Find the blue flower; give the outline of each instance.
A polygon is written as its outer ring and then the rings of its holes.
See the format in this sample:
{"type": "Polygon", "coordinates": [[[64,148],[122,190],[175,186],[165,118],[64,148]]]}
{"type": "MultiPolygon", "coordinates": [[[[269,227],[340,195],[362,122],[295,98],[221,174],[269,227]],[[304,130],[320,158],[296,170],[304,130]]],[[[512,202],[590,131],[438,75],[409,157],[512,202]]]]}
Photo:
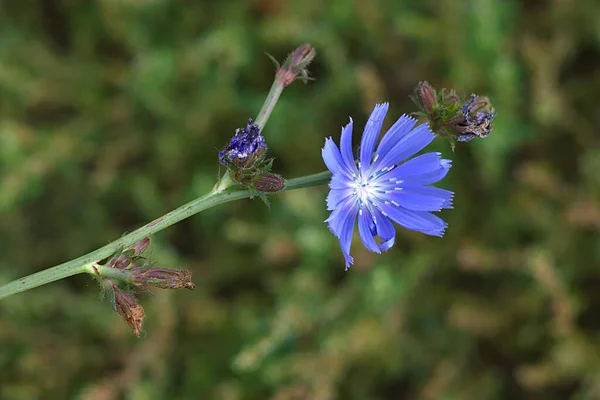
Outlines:
{"type": "Polygon", "coordinates": [[[260,133],[260,127],[254,123],[250,118],[246,128],[236,129],[236,133],[232,138],[227,146],[220,151],[218,157],[220,163],[227,166],[232,165],[239,167],[249,167],[258,159],[263,155],[267,148],[265,139],[260,133]]]}
{"type": "Polygon", "coordinates": [[[332,176],[329,186],[331,190],[327,198],[327,208],[332,211],[327,221],[330,229],[339,240],[346,263],[346,270],[353,262],[350,251],[354,228],[358,218],[358,228],[361,240],[368,250],[379,253],[392,247],[395,241],[395,230],[392,221],[407,229],[441,237],[448,224],[430,212],[452,207],[453,192],[439,188],[427,186],[444,178],[451,166],[451,161],[441,158],[440,153],[429,152],[405,161],[424,148],[435,138],[426,123],[415,127],[416,120],[406,115],[401,116],[383,137],[375,151],[375,147],[388,107],[388,102],[375,107],[365,127],[361,141],[358,164],[355,163],[352,148],[353,120],[342,129],[339,149],[331,138],[327,138],[321,155],[332,176]]]}

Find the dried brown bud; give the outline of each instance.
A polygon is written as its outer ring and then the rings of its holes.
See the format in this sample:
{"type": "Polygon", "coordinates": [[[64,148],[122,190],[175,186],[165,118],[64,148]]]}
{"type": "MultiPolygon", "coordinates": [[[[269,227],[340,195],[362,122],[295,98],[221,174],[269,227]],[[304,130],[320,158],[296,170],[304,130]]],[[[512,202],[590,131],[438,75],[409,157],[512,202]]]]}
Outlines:
{"type": "Polygon", "coordinates": [[[308,78],[308,72],[307,68],[310,63],[316,57],[316,51],[308,44],[303,44],[297,48],[287,57],[282,66],[279,67],[276,74],[276,79],[280,80],[284,87],[289,85],[298,77],[306,81],[308,78]]]}
{"type": "Polygon", "coordinates": [[[283,189],[285,185],[284,179],[279,175],[272,173],[263,173],[257,180],[253,181],[253,184],[256,189],[263,192],[277,192],[283,189]]]}
{"type": "Polygon", "coordinates": [[[178,289],[182,288],[193,289],[196,287],[191,280],[192,274],[191,272],[183,270],[176,270],[158,267],[154,267],[143,271],[135,271],[133,277],[133,281],[136,285],[144,287],[155,287],[165,289],[178,289]]]}
{"type": "Polygon", "coordinates": [[[144,310],[142,306],[138,304],[135,297],[130,293],[119,289],[115,284],[111,283],[111,288],[114,295],[114,306],[115,310],[131,328],[136,336],[139,337],[140,335],[144,318],[144,310]]]}

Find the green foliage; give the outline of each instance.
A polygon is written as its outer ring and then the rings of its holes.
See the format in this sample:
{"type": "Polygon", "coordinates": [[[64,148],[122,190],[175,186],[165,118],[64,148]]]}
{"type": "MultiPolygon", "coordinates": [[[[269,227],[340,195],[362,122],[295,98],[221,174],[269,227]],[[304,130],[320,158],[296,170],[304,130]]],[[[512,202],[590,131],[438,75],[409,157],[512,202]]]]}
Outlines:
{"type": "Polygon", "coordinates": [[[355,243],[355,266],[346,273],[337,243],[324,222],[326,188],[303,189],[272,196],[269,210],[257,198],[210,209],[153,237],[153,255],[160,266],[193,271],[196,291],[155,291],[140,299],[146,311],[145,331],[138,340],[106,301],[99,301],[99,289],[90,277],[78,276],[0,301],[0,398],[5,399],[236,399],[567,399],[600,399],[600,354],[598,350],[600,262],[600,143],[596,92],[600,85],[600,3],[590,0],[576,2],[436,1],[294,1],[248,0],[184,2],[162,0],[81,2],[50,0],[41,2],[2,2],[0,21],[0,284],[74,258],[105,244],[211,189],[217,178],[217,154],[238,127],[258,113],[276,72],[266,52],[280,60],[301,43],[313,44],[318,56],[309,69],[316,80],[287,87],[263,132],[275,161],[273,171],[288,178],[325,170],[319,153],[326,136],[337,136],[350,115],[361,126],[376,102],[389,101],[391,119],[415,110],[408,97],[419,81],[489,97],[498,113],[491,136],[450,150],[445,142],[435,146],[455,161],[444,186],[455,190],[455,209],[443,213],[450,226],[443,240],[400,230],[395,248],[379,257],[355,243]]]}

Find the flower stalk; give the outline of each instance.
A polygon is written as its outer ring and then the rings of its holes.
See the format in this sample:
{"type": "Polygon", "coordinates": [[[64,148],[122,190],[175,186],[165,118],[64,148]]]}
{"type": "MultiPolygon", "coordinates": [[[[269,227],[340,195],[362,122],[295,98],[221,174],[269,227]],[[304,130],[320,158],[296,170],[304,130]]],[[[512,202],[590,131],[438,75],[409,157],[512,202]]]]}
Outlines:
{"type": "MultiPolygon", "coordinates": [[[[130,247],[147,237],[152,235],[200,212],[215,206],[237,200],[249,198],[252,194],[247,190],[243,189],[228,191],[226,185],[222,184],[223,180],[208,194],[193,200],[162,216],[134,231],[108,244],[81,257],[16,280],[0,287],[0,299],[38,287],[64,278],[83,273],[88,273],[103,276],[107,274],[119,274],[119,278],[124,278],[123,272],[129,272],[107,267],[98,268],[97,262],[111,256],[120,249],[130,247]]],[[[329,171],[319,173],[286,180],[284,191],[327,184],[332,175],[329,171]]]]}
{"type": "Polygon", "coordinates": [[[254,123],[261,129],[265,126],[284,88],[288,86],[297,79],[301,79],[305,82],[310,79],[308,75],[307,67],[314,59],[316,55],[316,51],[309,44],[304,44],[295,49],[286,59],[281,66],[275,59],[271,57],[277,67],[275,78],[265,101],[254,123]]]}
{"type": "MultiPolygon", "coordinates": [[[[130,263],[129,256],[121,253],[122,248],[132,251],[136,257],[149,245],[149,236],[211,207],[228,202],[252,197],[254,192],[243,188],[237,191],[232,188],[240,183],[228,171],[218,181],[209,193],[187,203],[132,232],[98,249],[78,258],[19,279],[0,287],[0,299],[38,287],[48,283],[82,273],[88,273],[101,280],[114,280],[122,283],[141,286],[148,285],[169,288],[179,287],[192,288],[193,284],[185,272],[151,267],[144,271],[134,271],[126,268],[130,263]],[[112,256],[108,265],[103,266],[98,262],[112,256]]],[[[271,88],[254,124],[250,120],[248,128],[257,127],[255,134],[252,138],[259,139],[260,131],[266,124],[284,88],[298,78],[308,80],[307,65],[314,59],[316,52],[310,45],[306,44],[295,49],[286,59],[282,65],[276,63],[278,68],[271,88]]],[[[266,191],[276,192],[326,184],[331,176],[329,171],[285,181],[278,175],[272,174],[255,177],[266,191]]],[[[258,141],[255,147],[260,148],[258,141]]],[[[115,306],[118,311],[123,309],[115,306]]],[[[125,319],[130,318],[122,314],[125,319]]]]}

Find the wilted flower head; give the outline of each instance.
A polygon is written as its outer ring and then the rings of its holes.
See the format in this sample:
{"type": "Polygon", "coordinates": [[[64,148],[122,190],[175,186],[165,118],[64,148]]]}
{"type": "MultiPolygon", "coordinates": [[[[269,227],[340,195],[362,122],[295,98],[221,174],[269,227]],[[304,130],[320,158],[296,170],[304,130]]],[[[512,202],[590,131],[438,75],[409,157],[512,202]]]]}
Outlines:
{"type": "Polygon", "coordinates": [[[352,238],[357,219],[359,234],[364,245],[368,250],[379,253],[392,247],[395,241],[395,230],[392,221],[408,229],[436,236],[442,236],[447,225],[443,220],[430,212],[452,207],[453,192],[428,185],[443,179],[452,165],[450,160],[442,159],[440,153],[429,152],[405,161],[424,148],[434,139],[434,135],[426,124],[415,127],[416,120],[403,114],[387,132],[375,150],[375,146],[388,108],[388,102],[375,107],[365,127],[361,141],[358,165],[354,161],[352,146],[353,121],[343,128],[339,149],[331,138],[327,138],[321,155],[332,174],[330,185],[331,190],[327,198],[327,208],[333,212],[327,220],[330,230],[338,239],[348,268],[353,262],[350,252],[352,238]],[[378,244],[376,237],[382,239],[378,244]]]}
{"type": "Polygon", "coordinates": [[[145,314],[143,308],[137,301],[134,295],[127,291],[121,289],[115,284],[109,281],[109,290],[111,291],[113,304],[115,310],[131,328],[137,337],[139,337],[141,332],[143,322],[145,314]]]}
{"type": "Polygon", "coordinates": [[[428,82],[420,82],[415,89],[413,100],[419,108],[418,116],[426,118],[433,132],[437,135],[449,140],[453,149],[456,141],[467,142],[475,138],[485,138],[491,133],[493,122],[496,114],[488,98],[472,94],[468,100],[461,102],[460,98],[453,89],[436,91],[428,82]]]}
{"type": "Polygon", "coordinates": [[[462,117],[454,120],[450,123],[451,128],[460,135],[456,139],[460,142],[467,142],[475,138],[484,138],[488,136],[492,129],[492,123],[496,115],[492,109],[488,97],[482,97],[472,94],[470,99],[461,107],[462,117]]]}
{"type": "Polygon", "coordinates": [[[260,133],[260,127],[253,123],[253,119],[249,119],[246,127],[237,129],[229,144],[219,152],[219,162],[224,165],[239,168],[249,168],[263,155],[267,148],[265,139],[260,133]]]}

